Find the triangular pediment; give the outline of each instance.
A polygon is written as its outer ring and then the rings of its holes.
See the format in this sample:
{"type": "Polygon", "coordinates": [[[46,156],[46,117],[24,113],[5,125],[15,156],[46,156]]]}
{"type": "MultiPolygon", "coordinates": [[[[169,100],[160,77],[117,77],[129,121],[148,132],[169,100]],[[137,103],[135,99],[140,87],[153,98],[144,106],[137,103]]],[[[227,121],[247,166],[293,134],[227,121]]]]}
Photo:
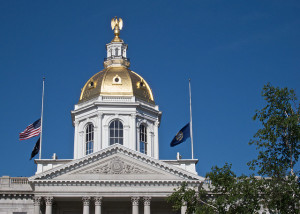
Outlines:
{"type": "Polygon", "coordinates": [[[178,176],[166,173],[164,170],[150,166],[144,163],[120,153],[116,153],[111,155],[107,157],[102,158],[79,168],[54,177],[51,179],[58,180],[139,180],[158,179],[162,178],[175,180],[180,179],[178,176]]]}
{"type": "Polygon", "coordinates": [[[80,159],[74,160],[68,163],[58,167],[33,176],[28,179],[32,182],[45,181],[80,181],[137,181],[162,180],[166,181],[186,180],[200,181],[204,180],[203,178],[179,168],[155,159],[141,153],[129,149],[121,145],[115,144],[115,145],[92,154],[80,159]]]}

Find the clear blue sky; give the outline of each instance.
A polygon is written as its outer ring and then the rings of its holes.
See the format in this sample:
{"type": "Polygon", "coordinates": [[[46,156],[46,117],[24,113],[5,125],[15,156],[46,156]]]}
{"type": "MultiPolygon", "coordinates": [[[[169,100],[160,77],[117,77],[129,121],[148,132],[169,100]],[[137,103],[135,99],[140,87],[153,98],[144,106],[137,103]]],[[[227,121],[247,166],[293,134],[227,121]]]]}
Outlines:
{"type": "Polygon", "coordinates": [[[73,130],[70,113],[78,101],[81,89],[92,75],[103,69],[103,59],[106,53],[105,44],[110,42],[113,37],[113,33],[110,28],[110,19],[115,16],[123,17],[124,27],[120,37],[129,45],[128,55],[131,60],[131,69],[144,77],[152,88],[155,100],[163,114],[159,133],[161,159],[175,159],[178,150],[184,158],[191,158],[189,142],[173,148],[168,147],[170,142],[179,129],[189,121],[188,78],[192,80],[194,142],[195,157],[199,159],[197,169],[199,174],[203,176],[215,165],[221,166],[226,162],[233,163],[233,170],[240,174],[249,172],[246,163],[257,155],[255,149],[247,144],[259,127],[258,123],[252,120],[255,110],[264,106],[264,101],[260,95],[262,86],[269,82],[276,86],[294,88],[300,98],[300,1],[239,1],[182,0],[148,1],[143,0],[130,1],[0,1],[0,58],[1,120],[0,175],[21,176],[32,176],[37,168],[33,161],[29,161],[30,154],[37,138],[19,142],[18,133],[24,130],[26,126],[40,117],[42,85],[42,76],[46,76],[44,124],[43,158],[50,158],[54,152],[61,158],[73,158],[73,130]]]}

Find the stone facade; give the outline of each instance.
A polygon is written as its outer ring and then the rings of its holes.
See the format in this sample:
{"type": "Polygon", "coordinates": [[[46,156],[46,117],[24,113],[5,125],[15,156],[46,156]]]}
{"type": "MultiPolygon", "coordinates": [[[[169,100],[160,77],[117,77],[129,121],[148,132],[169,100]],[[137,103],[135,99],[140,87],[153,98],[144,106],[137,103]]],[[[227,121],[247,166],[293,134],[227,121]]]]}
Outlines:
{"type": "Polygon", "coordinates": [[[44,213],[48,214],[73,213],[95,214],[104,213],[110,214],[111,213],[173,213],[170,207],[165,201],[166,197],[172,193],[174,188],[178,187],[182,182],[186,182],[192,187],[196,187],[203,182],[203,178],[195,174],[164,162],[150,157],[137,151],[131,150],[119,144],[115,144],[98,152],[93,153],[80,159],[75,159],[65,164],[43,172],[28,178],[12,178],[5,176],[1,178],[0,196],[0,213],[16,213],[20,211],[33,214],[44,213]]]}

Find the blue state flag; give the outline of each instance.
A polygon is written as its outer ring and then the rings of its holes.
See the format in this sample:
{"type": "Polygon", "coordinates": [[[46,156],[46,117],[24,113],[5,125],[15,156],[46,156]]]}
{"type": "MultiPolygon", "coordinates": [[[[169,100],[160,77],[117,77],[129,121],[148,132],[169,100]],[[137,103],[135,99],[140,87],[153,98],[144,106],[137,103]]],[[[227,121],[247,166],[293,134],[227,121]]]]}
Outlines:
{"type": "Polygon", "coordinates": [[[172,147],[173,147],[183,142],[190,137],[190,123],[189,123],[185,125],[176,135],[173,139],[170,145],[172,147]]]}

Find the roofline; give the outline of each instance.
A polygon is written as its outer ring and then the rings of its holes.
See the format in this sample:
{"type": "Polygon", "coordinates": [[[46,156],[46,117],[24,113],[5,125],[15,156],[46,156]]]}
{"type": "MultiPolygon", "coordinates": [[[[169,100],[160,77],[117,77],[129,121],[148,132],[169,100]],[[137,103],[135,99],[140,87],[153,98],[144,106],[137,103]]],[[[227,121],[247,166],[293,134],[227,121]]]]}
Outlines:
{"type": "Polygon", "coordinates": [[[48,176],[64,169],[65,168],[80,164],[84,162],[89,163],[89,160],[98,158],[96,157],[99,156],[106,156],[106,153],[108,153],[115,150],[116,151],[123,151],[123,154],[140,159],[144,160],[143,161],[155,166],[156,167],[158,165],[162,167],[168,172],[172,172],[176,174],[184,179],[188,179],[204,181],[206,179],[202,177],[194,174],[185,170],[169,164],[163,162],[163,161],[155,159],[144,154],[130,149],[119,144],[115,144],[111,146],[99,151],[86,156],[79,159],[76,159],[66,164],[57,167],[38,174],[28,178],[29,182],[33,182],[34,180],[39,179],[48,175],[48,176]]]}

